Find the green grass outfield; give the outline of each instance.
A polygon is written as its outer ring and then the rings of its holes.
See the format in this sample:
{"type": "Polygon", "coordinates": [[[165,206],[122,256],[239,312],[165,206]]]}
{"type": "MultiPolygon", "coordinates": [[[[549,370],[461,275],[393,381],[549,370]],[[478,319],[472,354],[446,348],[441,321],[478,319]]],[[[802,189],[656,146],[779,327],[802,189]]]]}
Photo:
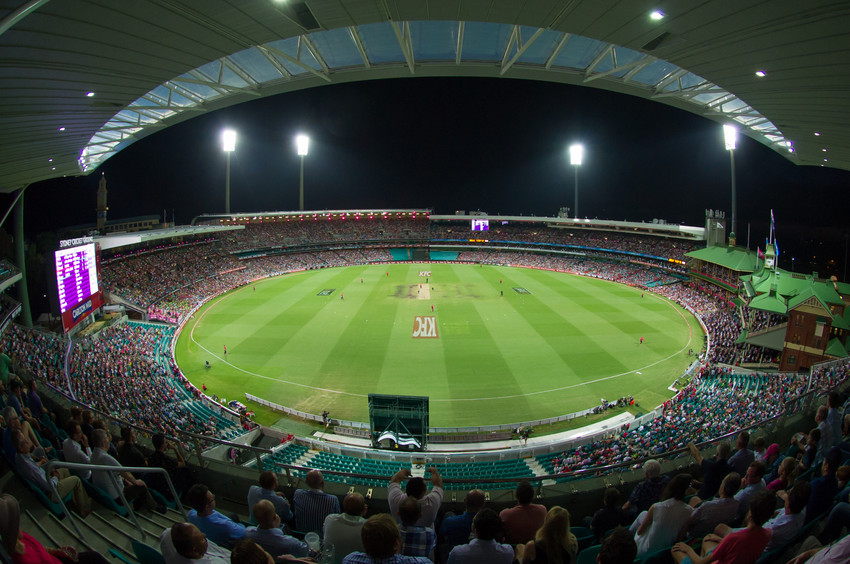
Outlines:
{"type": "Polygon", "coordinates": [[[695,318],[677,305],[652,294],[615,283],[541,270],[456,264],[395,264],[323,269],[269,279],[230,292],[202,307],[186,325],[176,347],[177,360],[185,375],[196,385],[206,384],[212,394],[244,402],[244,391],[295,409],[317,414],[328,408],[334,418],[368,421],[367,394],[375,393],[429,396],[431,426],[461,426],[522,422],[574,412],[631,393],[648,410],[672,395],[667,389],[689,363],[688,349],[700,350],[704,334],[695,318]],[[434,316],[438,338],[413,338],[415,316],[434,316]],[[432,271],[427,286],[421,271],[432,271]]]}

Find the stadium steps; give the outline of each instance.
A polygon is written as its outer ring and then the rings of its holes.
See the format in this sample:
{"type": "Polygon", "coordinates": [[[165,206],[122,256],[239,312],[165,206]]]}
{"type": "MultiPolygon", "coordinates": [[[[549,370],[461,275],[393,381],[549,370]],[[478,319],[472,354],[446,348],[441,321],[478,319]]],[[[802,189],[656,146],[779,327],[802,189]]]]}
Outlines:
{"type": "Polygon", "coordinates": [[[74,520],[84,537],[80,538],[67,518],[59,519],[44,507],[29,489],[17,479],[6,477],[2,488],[4,493],[11,493],[18,500],[21,510],[21,528],[34,537],[47,548],[57,548],[63,546],[73,546],[79,551],[93,550],[99,552],[110,562],[134,563],[136,559],[130,542],[136,540],[153,547],[159,550],[159,535],[163,529],[183,520],[182,516],[178,511],[170,510],[164,515],[153,512],[140,512],[136,514],[140,524],[145,532],[144,538],[129,519],[120,516],[92,500],[93,513],[85,519],[80,519],[75,513],[74,520]]]}
{"type": "MultiPolygon", "coordinates": [[[[543,466],[539,463],[537,459],[533,458],[529,458],[524,460],[528,466],[534,474],[534,476],[543,476],[549,474],[543,466]]],[[[542,481],[544,486],[555,485],[555,480],[550,479],[542,481]]]]}

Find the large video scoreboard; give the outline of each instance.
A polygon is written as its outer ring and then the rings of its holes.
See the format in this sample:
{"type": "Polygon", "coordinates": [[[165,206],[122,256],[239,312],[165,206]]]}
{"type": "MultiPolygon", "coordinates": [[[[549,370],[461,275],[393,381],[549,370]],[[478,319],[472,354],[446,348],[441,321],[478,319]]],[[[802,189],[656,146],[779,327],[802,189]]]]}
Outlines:
{"type": "Polygon", "coordinates": [[[98,284],[98,264],[96,248],[94,242],[78,246],[60,249],[55,252],[55,268],[60,311],[65,332],[69,331],[103,305],[103,296],[98,284]]]}

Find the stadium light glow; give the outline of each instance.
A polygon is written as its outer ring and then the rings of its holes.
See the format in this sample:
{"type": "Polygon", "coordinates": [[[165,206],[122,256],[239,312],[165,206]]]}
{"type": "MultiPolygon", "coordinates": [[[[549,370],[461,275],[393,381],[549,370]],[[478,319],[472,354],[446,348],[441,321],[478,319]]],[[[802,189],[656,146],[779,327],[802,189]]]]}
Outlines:
{"type": "Polygon", "coordinates": [[[230,163],[231,153],[235,150],[236,140],[236,132],[231,129],[226,129],[221,133],[222,149],[226,155],[226,172],[225,195],[225,213],[230,214],[230,163]]]}
{"type": "Polygon", "coordinates": [[[726,150],[732,151],[736,148],[737,136],[737,129],[735,126],[726,124],[727,125],[723,125],[723,129],[725,145],[726,150]]]}
{"type": "Polygon", "coordinates": [[[578,203],[579,192],[578,173],[579,167],[582,163],[584,152],[584,148],[582,144],[576,143],[569,146],[570,164],[575,167],[575,183],[574,181],[575,191],[574,218],[578,218],[578,212],[579,208],[578,203]]]}
{"type": "Polygon", "coordinates": [[[730,156],[731,174],[731,228],[730,235],[736,235],[737,221],[736,189],[735,178],[734,153],[736,148],[737,136],[737,129],[734,125],[725,124],[723,127],[725,149],[729,151],[730,156]]]}
{"type": "Polygon", "coordinates": [[[299,200],[299,211],[304,211],[304,157],[308,154],[309,142],[309,136],[302,134],[296,135],[296,149],[301,161],[300,166],[299,200]]]}
{"type": "Polygon", "coordinates": [[[297,154],[302,157],[308,155],[309,143],[309,137],[305,135],[301,134],[296,137],[297,154]]]}

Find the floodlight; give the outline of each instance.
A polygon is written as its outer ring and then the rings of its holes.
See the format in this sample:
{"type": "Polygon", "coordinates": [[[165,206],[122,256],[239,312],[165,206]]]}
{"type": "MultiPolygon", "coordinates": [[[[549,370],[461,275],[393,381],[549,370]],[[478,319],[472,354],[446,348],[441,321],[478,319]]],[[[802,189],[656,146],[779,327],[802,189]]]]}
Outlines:
{"type": "Polygon", "coordinates": [[[296,137],[297,154],[300,156],[306,156],[308,153],[309,141],[309,137],[305,135],[301,134],[296,137]]]}
{"type": "Polygon", "coordinates": [[[570,161],[570,165],[581,165],[583,157],[584,150],[583,145],[579,144],[574,144],[569,147],[570,161]]]}
{"type": "Polygon", "coordinates": [[[222,147],[223,151],[227,152],[231,152],[235,150],[236,138],[236,132],[231,129],[227,129],[222,132],[221,138],[222,142],[222,147]]]}
{"type": "Polygon", "coordinates": [[[664,18],[665,14],[661,11],[659,10],[655,10],[650,13],[650,18],[654,21],[658,21],[664,18]]]}
{"type": "Polygon", "coordinates": [[[733,151],[736,147],[737,133],[737,129],[735,126],[726,124],[727,125],[723,125],[723,130],[726,150],[733,151]]]}

